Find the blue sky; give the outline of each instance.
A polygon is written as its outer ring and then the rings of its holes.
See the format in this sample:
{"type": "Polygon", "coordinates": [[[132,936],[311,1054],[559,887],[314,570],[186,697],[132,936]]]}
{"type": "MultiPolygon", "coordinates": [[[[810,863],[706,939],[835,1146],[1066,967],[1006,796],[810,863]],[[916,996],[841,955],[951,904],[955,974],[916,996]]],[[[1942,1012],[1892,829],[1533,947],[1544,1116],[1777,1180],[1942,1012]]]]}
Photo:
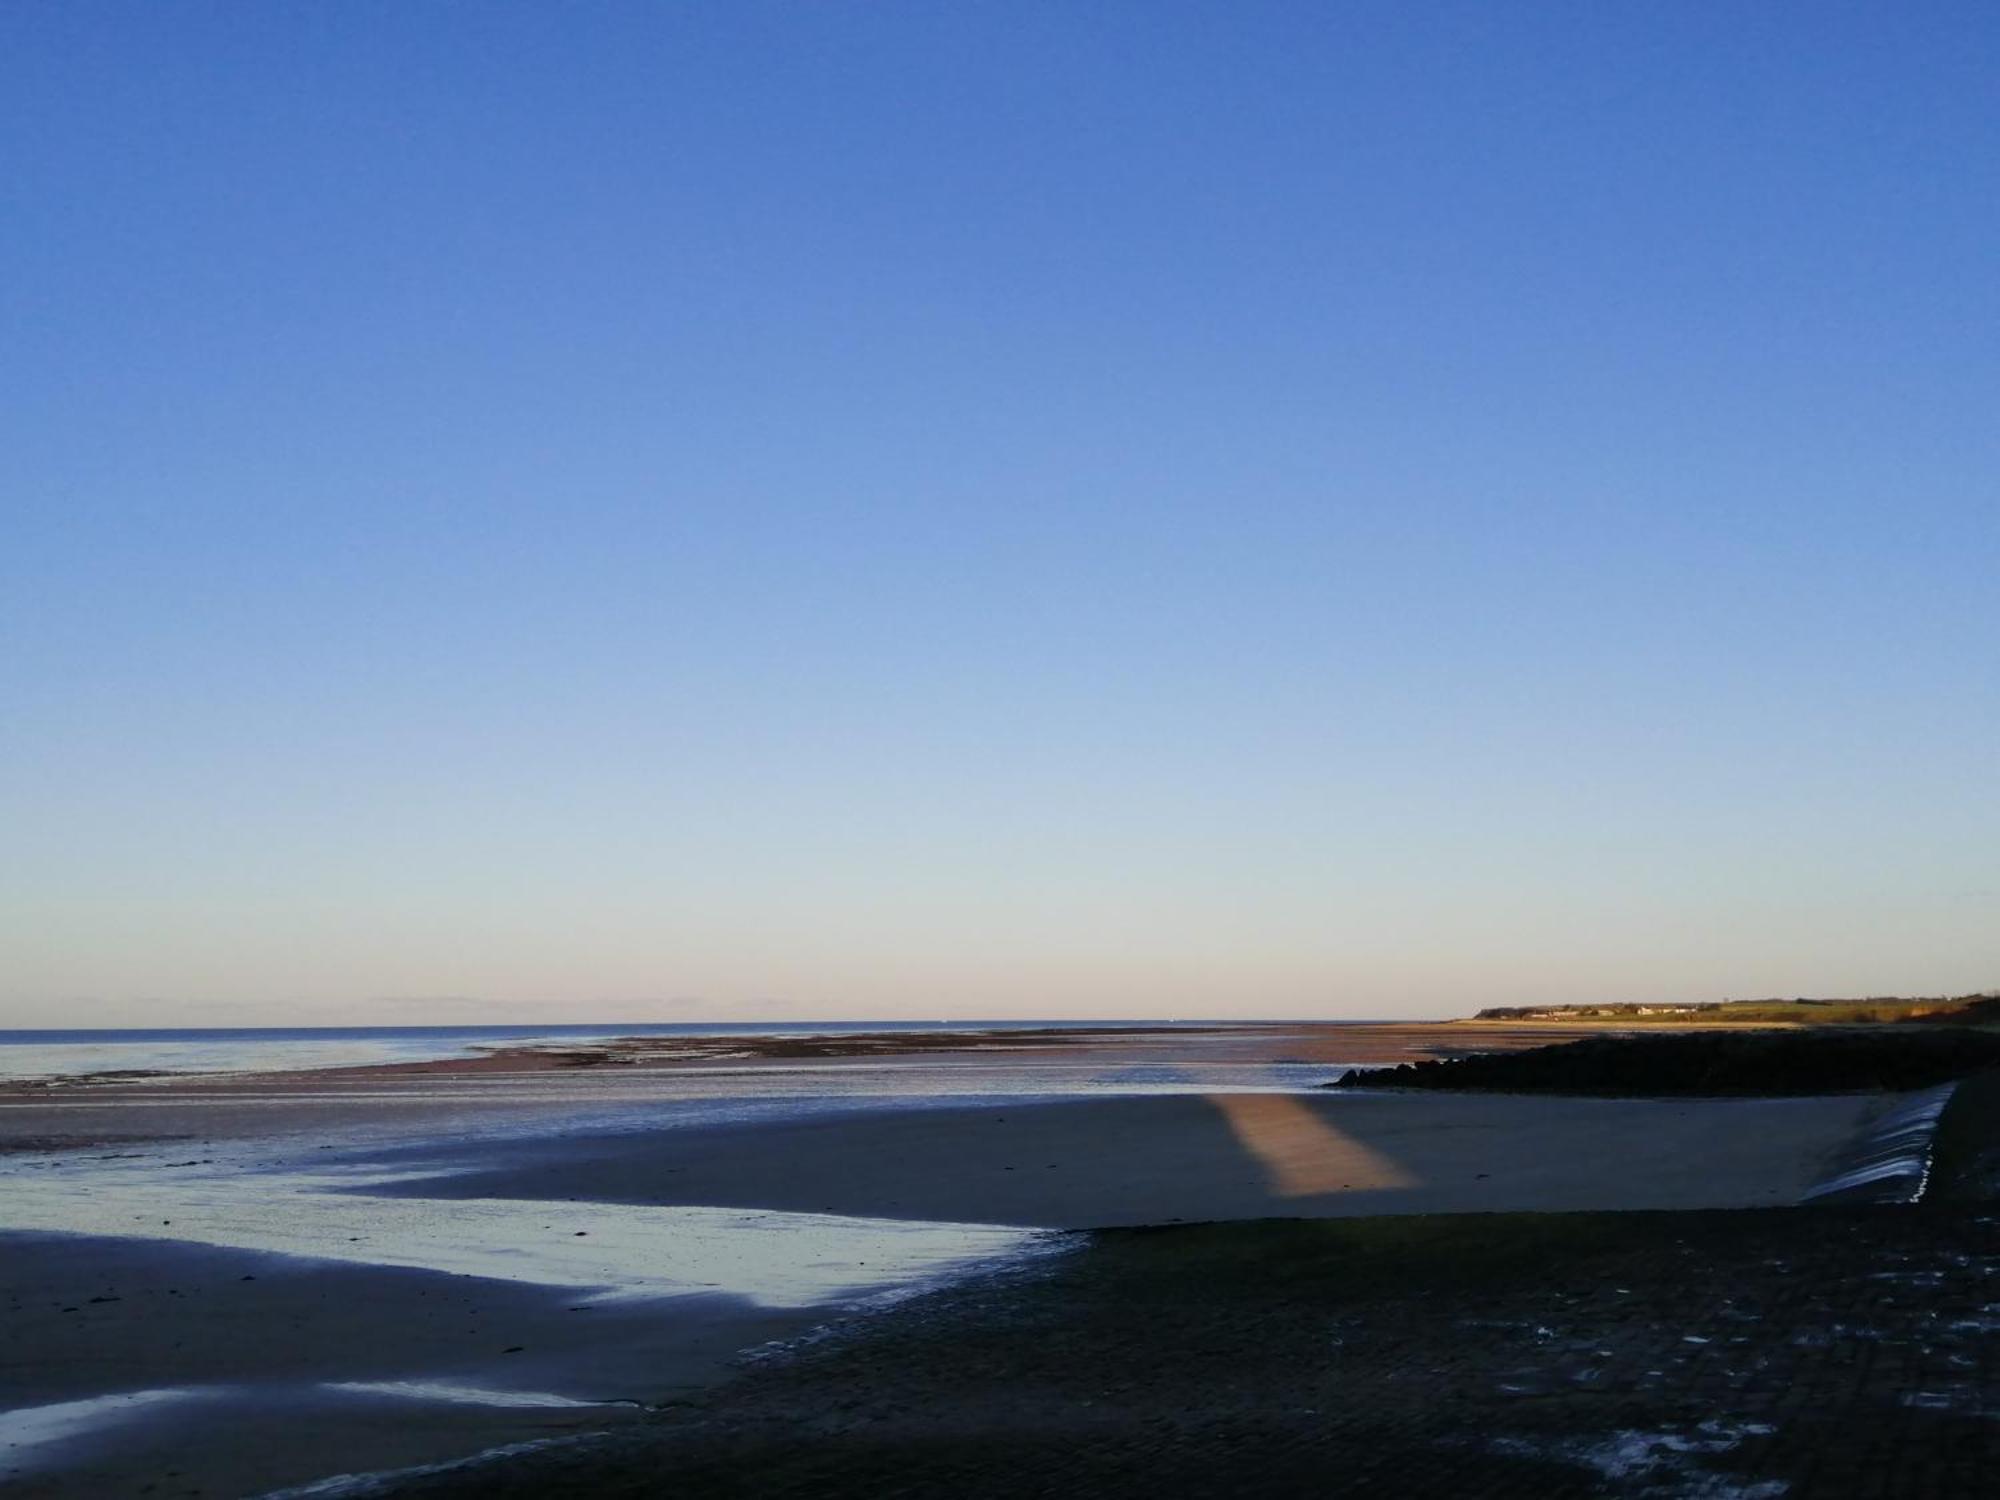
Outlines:
{"type": "Polygon", "coordinates": [[[103,5],[64,0],[0,15],[0,830],[0,1025],[637,1017],[1443,1014],[1520,1001],[1935,991],[2000,985],[2000,421],[1999,15],[1989,6],[1097,4],[103,5]]]}

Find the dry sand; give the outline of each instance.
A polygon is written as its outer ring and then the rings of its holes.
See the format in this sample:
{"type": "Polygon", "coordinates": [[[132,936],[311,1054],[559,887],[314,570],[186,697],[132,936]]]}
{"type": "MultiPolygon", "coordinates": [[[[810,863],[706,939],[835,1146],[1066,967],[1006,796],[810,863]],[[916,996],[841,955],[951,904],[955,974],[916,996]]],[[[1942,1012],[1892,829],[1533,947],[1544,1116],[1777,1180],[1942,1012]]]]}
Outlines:
{"type": "Polygon", "coordinates": [[[1822,1174],[1838,1149],[1886,1107],[1870,1096],[1763,1100],[1625,1100],[1327,1092],[1323,1094],[1237,1094],[1097,1100],[850,1116],[572,1140],[532,1161],[509,1160],[476,1143],[450,1162],[451,1175],[409,1184],[399,1190],[428,1197],[514,1197],[652,1204],[695,1204],[1061,1228],[1267,1217],[1319,1217],[1440,1212],[1765,1206],[1795,1202],[1822,1174]]]}

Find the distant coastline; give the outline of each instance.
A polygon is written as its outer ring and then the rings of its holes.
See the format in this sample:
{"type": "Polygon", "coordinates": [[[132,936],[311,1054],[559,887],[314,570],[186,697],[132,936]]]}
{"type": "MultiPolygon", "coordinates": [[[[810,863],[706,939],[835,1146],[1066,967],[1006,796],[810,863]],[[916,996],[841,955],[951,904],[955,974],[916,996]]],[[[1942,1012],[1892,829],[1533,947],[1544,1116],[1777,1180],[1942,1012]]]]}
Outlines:
{"type": "Polygon", "coordinates": [[[1689,1024],[1816,1025],[1941,1020],[1962,1024],[2000,1021],[2000,991],[1989,990],[1952,996],[1904,997],[1753,999],[1704,1002],[1614,1002],[1483,1008],[1469,1019],[1474,1023],[1558,1022],[1568,1024],[1603,1022],[1680,1025],[1689,1024]]]}
{"type": "Polygon", "coordinates": [[[517,1066],[533,1066],[535,1058],[578,1061],[614,1045],[671,1039],[832,1039],[876,1034],[918,1038],[978,1033],[1100,1032],[1113,1029],[1196,1030],[1213,1023],[1028,1020],[975,1021],[609,1022],[531,1024],[284,1027],[0,1029],[0,1083],[33,1079],[213,1073],[368,1067],[490,1066],[494,1056],[513,1057],[517,1066]]]}

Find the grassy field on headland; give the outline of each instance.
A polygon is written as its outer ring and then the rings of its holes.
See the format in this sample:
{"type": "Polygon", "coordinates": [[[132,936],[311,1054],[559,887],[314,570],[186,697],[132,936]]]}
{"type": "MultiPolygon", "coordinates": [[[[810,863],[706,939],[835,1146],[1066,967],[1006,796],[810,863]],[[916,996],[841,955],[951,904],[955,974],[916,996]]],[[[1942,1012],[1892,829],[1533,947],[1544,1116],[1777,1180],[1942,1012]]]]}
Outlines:
{"type": "Polygon", "coordinates": [[[1474,1023],[1554,1022],[1573,1023],[1607,1022],[1677,1026],[1692,1024],[1803,1025],[1839,1025],[1905,1022],[1938,1022],[1973,1025],[2000,1025],[2000,993],[1990,991],[1954,996],[1922,997],[1871,997],[1856,999],[1757,999],[1673,1004],[1632,1002],[1485,1008],[1471,1018],[1474,1023]]]}

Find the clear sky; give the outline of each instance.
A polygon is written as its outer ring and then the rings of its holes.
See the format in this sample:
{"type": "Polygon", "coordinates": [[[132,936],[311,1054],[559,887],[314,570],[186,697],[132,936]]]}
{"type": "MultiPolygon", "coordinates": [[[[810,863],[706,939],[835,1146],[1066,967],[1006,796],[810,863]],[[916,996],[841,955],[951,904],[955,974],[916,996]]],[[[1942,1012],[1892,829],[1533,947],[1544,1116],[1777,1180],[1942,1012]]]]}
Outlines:
{"type": "Polygon", "coordinates": [[[1992,4],[1205,3],[174,4],[17,0],[0,27],[0,1025],[378,1023],[487,1019],[1445,1014],[1521,1001],[1957,991],[2000,984],[2000,19],[1992,4]]]}

